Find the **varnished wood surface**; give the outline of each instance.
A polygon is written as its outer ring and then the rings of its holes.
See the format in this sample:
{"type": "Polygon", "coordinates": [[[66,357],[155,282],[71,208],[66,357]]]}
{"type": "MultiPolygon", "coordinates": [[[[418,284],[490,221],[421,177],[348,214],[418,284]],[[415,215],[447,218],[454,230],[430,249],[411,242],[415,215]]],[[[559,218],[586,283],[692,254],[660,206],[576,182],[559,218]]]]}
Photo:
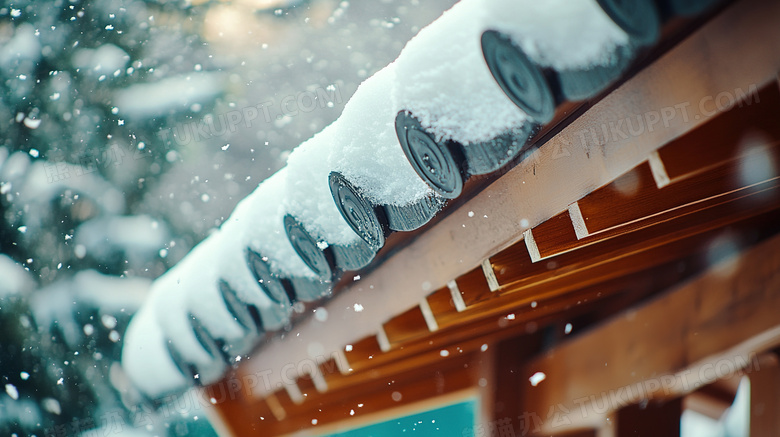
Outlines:
{"type": "Polygon", "coordinates": [[[758,369],[749,375],[750,381],[750,403],[751,407],[750,418],[750,430],[751,436],[773,436],[780,432],[780,356],[775,352],[764,354],[758,358],[758,369]]]}
{"type": "MultiPolygon", "coordinates": [[[[750,361],[750,355],[780,345],[780,320],[777,316],[780,305],[780,237],[774,237],[717,266],[701,277],[640,308],[616,317],[608,323],[528,363],[524,373],[544,372],[550,384],[526,397],[523,408],[529,411],[543,411],[551,405],[562,404],[580,411],[573,401],[581,399],[588,414],[572,415],[574,425],[599,427],[605,419],[604,413],[593,409],[590,399],[591,394],[599,401],[602,394],[666,375],[677,375],[689,369],[692,375],[702,375],[698,370],[704,364],[726,360],[733,363],[750,361]],[[768,332],[769,337],[759,342],[749,340],[768,332]]],[[[677,384],[672,391],[658,391],[650,396],[680,395],[696,387],[689,385],[677,384]]]]}

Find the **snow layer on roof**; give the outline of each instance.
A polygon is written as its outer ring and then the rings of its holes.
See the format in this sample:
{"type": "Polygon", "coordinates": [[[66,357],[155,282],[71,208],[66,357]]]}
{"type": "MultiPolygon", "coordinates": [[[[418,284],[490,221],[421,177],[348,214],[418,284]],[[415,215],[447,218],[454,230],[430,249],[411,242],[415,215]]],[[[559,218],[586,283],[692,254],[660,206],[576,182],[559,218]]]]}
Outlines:
{"type": "MultiPolygon", "coordinates": [[[[202,381],[208,382],[225,367],[204,349],[195,336],[188,313],[194,309],[193,313],[215,338],[233,339],[240,338],[243,332],[240,326],[229,314],[225,306],[215,298],[218,292],[216,285],[216,266],[213,261],[202,257],[203,252],[211,250],[211,240],[207,239],[195,248],[191,254],[196,256],[186,258],[153,283],[150,300],[145,308],[152,312],[151,320],[136,316],[131,320],[130,327],[138,324],[159,326],[161,332],[165,339],[170,340],[174,349],[179,352],[183,360],[196,366],[202,374],[202,381]]],[[[150,379],[162,379],[166,373],[151,372],[146,375],[150,379]]],[[[132,368],[134,362],[122,362],[130,374],[136,370],[132,368]]],[[[133,355],[131,350],[125,355],[125,359],[133,355]]],[[[167,354],[167,350],[163,349],[161,353],[167,354]]]]}
{"type": "Polygon", "coordinates": [[[481,51],[480,38],[490,18],[482,1],[472,1],[464,0],[454,6],[407,43],[396,61],[397,83],[394,92],[394,98],[399,106],[415,115],[424,127],[429,129],[437,136],[437,140],[453,139],[466,145],[486,141],[526,122],[527,115],[513,104],[496,83],[486,65],[481,51]]]}
{"type": "Polygon", "coordinates": [[[395,64],[390,64],[362,83],[352,98],[348,101],[338,121],[336,133],[339,139],[335,144],[328,163],[330,168],[341,173],[358,186],[365,190],[366,196],[378,204],[406,205],[433,193],[412,168],[399,145],[394,124],[395,116],[401,109],[393,99],[393,86],[396,80],[395,64]]]}
{"type": "MultiPolygon", "coordinates": [[[[219,246],[219,240],[213,235],[199,244],[180,262],[153,283],[151,304],[156,308],[157,319],[164,332],[177,342],[181,341],[191,346],[197,346],[194,336],[190,335],[191,329],[190,322],[186,316],[188,312],[193,312],[215,338],[237,339],[243,337],[243,330],[229,313],[219,294],[218,282],[222,273],[220,269],[224,253],[219,246]]],[[[193,359],[203,358],[204,354],[194,353],[193,359]]]]}
{"type": "Polygon", "coordinates": [[[220,232],[224,233],[237,234],[237,241],[233,241],[234,247],[242,253],[249,247],[262,256],[268,257],[270,266],[273,271],[284,276],[293,276],[315,278],[316,276],[297,255],[288,240],[283,225],[283,218],[286,213],[284,206],[288,191],[286,188],[288,168],[283,168],[260,184],[255,190],[238,204],[233,212],[223,225],[220,232]]]}
{"type": "Polygon", "coordinates": [[[508,35],[520,46],[529,57],[541,65],[555,68],[556,70],[581,69],[596,65],[607,65],[613,60],[612,55],[617,48],[628,44],[628,35],[610,19],[595,0],[487,0],[478,4],[485,8],[489,16],[491,28],[508,35]]]}
{"type": "Polygon", "coordinates": [[[286,199],[287,210],[302,222],[310,233],[333,244],[351,244],[360,238],[349,227],[336,209],[328,184],[328,176],[331,171],[338,171],[362,189],[367,197],[378,204],[407,205],[433,193],[414,171],[402,151],[395,132],[394,122],[396,114],[400,109],[392,99],[395,78],[394,65],[390,64],[362,83],[347,104],[339,119],[295,149],[288,159],[288,193],[286,199]]]}
{"type": "MultiPolygon", "coordinates": [[[[162,336],[171,341],[173,346],[187,362],[195,364],[201,372],[202,382],[206,383],[220,373],[224,364],[207,353],[195,337],[188,314],[192,313],[214,338],[223,339],[229,344],[241,342],[247,334],[225,306],[219,287],[219,281],[224,279],[242,300],[259,308],[266,330],[279,329],[289,322],[289,308],[285,309],[274,303],[262,292],[249,267],[246,257],[247,247],[261,254],[274,254],[269,260],[271,268],[284,276],[315,277],[295,253],[287,239],[282,224],[285,171],[280,171],[261,184],[256,190],[240,203],[222,227],[199,244],[181,261],[153,283],[150,298],[144,309],[152,316],[134,317],[129,326],[154,325],[146,328],[133,328],[130,332],[158,329],[162,336]]],[[[129,375],[145,375],[148,380],[156,381],[166,378],[169,369],[164,368],[159,372],[146,368],[139,368],[138,349],[124,352],[123,364],[129,375]]],[[[149,394],[162,393],[153,383],[138,387],[149,394]]],[[[159,384],[164,388],[170,388],[165,384],[159,384]]],[[[168,354],[164,348],[161,353],[168,354]]]]}
{"type": "Polygon", "coordinates": [[[134,385],[147,395],[154,397],[186,388],[189,384],[187,378],[181,373],[173,362],[166,348],[166,339],[162,331],[156,322],[154,314],[154,308],[147,306],[136,313],[125,334],[122,352],[122,365],[127,375],[134,385]]]}
{"type": "MultiPolygon", "coordinates": [[[[223,299],[219,286],[221,280],[225,280],[243,302],[257,306],[268,330],[278,329],[289,322],[289,310],[281,308],[263,293],[252,273],[246,259],[246,248],[251,245],[252,234],[260,238],[271,230],[274,225],[266,225],[263,217],[259,223],[251,219],[257,211],[241,206],[236,217],[232,216],[223,228],[215,232],[195,247],[185,258],[153,283],[150,300],[147,305],[153,308],[156,322],[186,360],[204,368],[214,368],[214,359],[203,348],[194,336],[190,319],[186,316],[191,312],[215,339],[224,339],[227,343],[239,343],[247,335],[244,329],[229,311],[223,299]]],[[[264,202],[263,205],[273,207],[271,211],[281,221],[276,213],[277,203],[264,202]]],[[[281,246],[288,245],[286,238],[275,241],[281,246]]],[[[277,249],[276,245],[265,245],[264,249],[277,249]]],[[[134,319],[131,324],[146,322],[134,319]]],[[[291,257],[297,257],[290,247],[291,257]]],[[[307,267],[298,259],[302,269],[307,267]]]]}
{"type": "Polygon", "coordinates": [[[338,120],[294,149],[287,160],[287,191],[284,201],[285,210],[298,219],[315,238],[325,239],[332,244],[348,244],[356,241],[360,238],[348,225],[340,215],[330,194],[328,183],[328,176],[331,170],[327,165],[335,144],[341,139],[336,135],[338,120]]]}
{"type": "MultiPolygon", "coordinates": [[[[223,228],[218,235],[220,240],[219,256],[220,260],[219,269],[222,279],[226,280],[241,300],[257,307],[261,314],[263,321],[266,330],[277,330],[289,323],[290,310],[289,306],[282,306],[272,301],[263,291],[251,271],[246,256],[247,241],[240,232],[232,232],[228,229],[223,228]]],[[[294,251],[285,262],[293,263],[300,260],[294,251]]],[[[300,261],[302,274],[304,269],[308,272],[308,268],[300,261]]],[[[251,232],[263,232],[263,229],[255,229],[251,232]]],[[[281,256],[273,255],[274,259],[281,259],[281,256]]],[[[279,241],[280,245],[286,244],[286,238],[284,242],[279,241]]],[[[266,257],[270,262],[271,258],[266,257]]]]}
{"type": "Polygon", "coordinates": [[[485,30],[494,29],[509,35],[534,60],[545,66],[550,66],[560,70],[582,68],[610,63],[616,46],[628,44],[627,35],[607,17],[594,0],[463,0],[444,13],[442,17],[420,31],[416,37],[409,41],[397,59],[397,84],[394,97],[399,106],[412,112],[425,128],[431,129],[438,139],[453,139],[465,145],[487,141],[527,122],[527,116],[506,97],[490,73],[481,50],[481,35],[485,30]]]}

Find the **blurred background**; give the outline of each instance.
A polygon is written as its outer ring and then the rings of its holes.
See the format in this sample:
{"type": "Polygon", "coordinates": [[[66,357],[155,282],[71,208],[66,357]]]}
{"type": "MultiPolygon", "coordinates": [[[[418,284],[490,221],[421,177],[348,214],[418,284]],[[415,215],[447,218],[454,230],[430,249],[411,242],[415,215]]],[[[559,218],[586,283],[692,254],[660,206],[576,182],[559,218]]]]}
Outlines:
{"type": "Polygon", "coordinates": [[[118,360],[126,324],[144,300],[150,282],[173,265],[228,217],[234,206],[265,178],[283,166],[290,150],[336,119],[359,83],[394,59],[409,38],[453,4],[455,0],[389,0],[358,2],[327,0],[240,0],[230,1],[56,0],[48,2],[25,1],[0,2],[0,436],[215,435],[207,419],[190,411],[177,414],[138,410],[127,398],[118,360]]]}

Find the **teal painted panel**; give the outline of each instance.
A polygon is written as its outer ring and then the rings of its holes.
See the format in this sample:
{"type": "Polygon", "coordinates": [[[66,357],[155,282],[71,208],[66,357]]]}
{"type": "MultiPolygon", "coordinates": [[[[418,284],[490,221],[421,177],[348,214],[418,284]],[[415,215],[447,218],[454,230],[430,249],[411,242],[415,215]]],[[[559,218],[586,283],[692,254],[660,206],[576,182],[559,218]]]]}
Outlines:
{"type": "Polygon", "coordinates": [[[429,436],[461,436],[464,429],[472,429],[475,423],[477,404],[476,398],[430,410],[426,410],[402,417],[393,419],[359,428],[327,435],[327,437],[396,437],[404,435],[429,436]]]}

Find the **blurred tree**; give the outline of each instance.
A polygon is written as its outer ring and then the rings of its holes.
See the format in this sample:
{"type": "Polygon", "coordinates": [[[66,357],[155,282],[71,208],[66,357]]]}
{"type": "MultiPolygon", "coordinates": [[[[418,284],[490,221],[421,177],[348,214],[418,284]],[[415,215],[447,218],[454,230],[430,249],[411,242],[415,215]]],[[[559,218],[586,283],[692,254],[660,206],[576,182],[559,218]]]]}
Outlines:
{"type": "Polygon", "coordinates": [[[10,0],[0,3],[0,435],[76,435],[89,428],[103,427],[103,436],[122,428],[151,429],[159,435],[211,435],[207,421],[180,416],[146,420],[146,411],[130,408],[124,393],[114,388],[123,382],[117,368],[119,345],[129,318],[141,302],[146,285],[126,278],[157,278],[224,219],[230,209],[262,179],[285,164],[287,151],[334,120],[360,82],[393,59],[408,38],[455,0],[365,2],[280,0],[276,1],[156,0],[10,0]],[[317,90],[331,90],[333,99],[294,117],[280,105],[283,98],[317,90]],[[224,114],[269,102],[270,113],[225,134],[224,114]],[[193,138],[195,126],[213,122],[203,142],[193,138]],[[255,5],[273,8],[261,12],[255,5]]]}
{"type": "MultiPolygon", "coordinates": [[[[0,388],[0,435],[77,435],[91,428],[109,426],[107,413],[118,413],[121,422],[131,426],[133,418],[112,383],[121,348],[117,347],[130,316],[140,302],[136,292],[128,301],[128,276],[156,277],[168,268],[166,251],[174,240],[185,253],[195,242],[197,235],[180,228],[171,239],[164,211],[148,209],[143,196],[176,161],[176,142],[163,142],[157,133],[208,109],[220,90],[218,73],[208,72],[209,60],[191,15],[199,12],[174,3],[134,0],[56,0],[49,2],[22,0],[0,5],[0,234],[0,282],[11,287],[10,276],[27,278],[4,293],[0,285],[0,388]],[[110,292],[119,288],[125,295],[110,292]]],[[[149,283],[132,282],[130,289],[144,292],[149,283]]]]}

